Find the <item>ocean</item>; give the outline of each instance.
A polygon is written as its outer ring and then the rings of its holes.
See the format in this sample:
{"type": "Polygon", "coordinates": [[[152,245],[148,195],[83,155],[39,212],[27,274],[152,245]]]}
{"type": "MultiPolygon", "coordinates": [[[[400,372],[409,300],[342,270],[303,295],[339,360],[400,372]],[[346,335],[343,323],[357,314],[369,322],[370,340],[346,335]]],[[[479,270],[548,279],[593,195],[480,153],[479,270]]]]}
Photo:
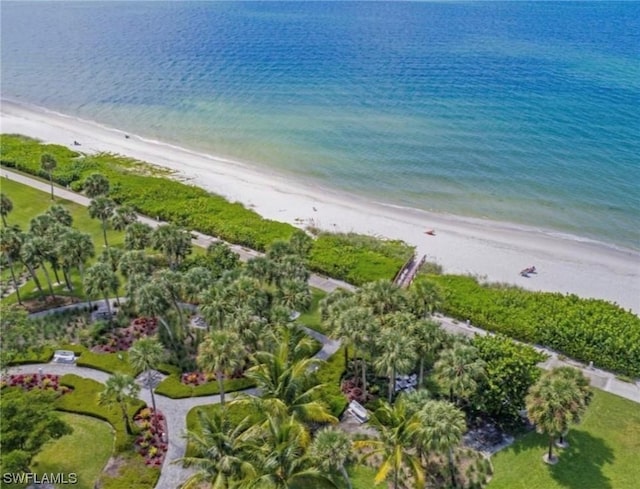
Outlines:
{"type": "Polygon", "coordinates": [[[640,2],[15,2],[1,1],[1,97],[6,99],[46,108],[166,142],[244,162],[314,184],[331,187],[382,202],[450,214],[510,222],[640,250],[640,2]]]}

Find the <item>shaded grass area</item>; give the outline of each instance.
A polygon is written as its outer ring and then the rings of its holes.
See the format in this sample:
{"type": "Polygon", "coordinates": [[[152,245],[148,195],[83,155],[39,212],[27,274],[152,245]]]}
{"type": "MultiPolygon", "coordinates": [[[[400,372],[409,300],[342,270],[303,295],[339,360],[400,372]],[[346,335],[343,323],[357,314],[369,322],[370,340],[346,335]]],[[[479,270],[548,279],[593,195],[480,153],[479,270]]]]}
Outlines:
{"type": "MultiPolygon", "coordinates": [[[[172,374],[160,382],[155,390],[156,394],[165,396],[174,399],[203,396],[220,394],[218,382],[216,380],[197,386],[192,386],[181,383],[181,374],[172,374]]],[[[249,388],[255,386],[255,382],[246,378],[240,378],[238,379],[226,379],[224,382],[225,393],[229,393],[249,388]]]]}
{"type": "MultiPolygon", "coordinates": [[[[19,225],[23,231],[28,231],[30,220],[46,211],[53,204],[63,205],[71,214],[73,218],[72,227],[86,233],[90,234],[95,245],[96,257],[90,260],[87,266],[93,264],[102,252],[104,245],[101,223],[97,220],[91,219],[87,208],[78,204],[57,197],[52,202],[47,193],[13,181],[6,178],[0,178],[0,183],[2,190],[13,202],[13,210],[7,217],[7,225],[19,225]]],[[[73,292],[65,290],[62,285],[53,288],[56,295],[70,295],[84,298],[80,274],[75,270],[70,274],[74,288],[73,292]]],[[[23,300],[38,297],[38,292],[32,279],[20,289],[23,300]]],[[[108,229],[107,236],[110,245],[121,246],[124,242],[124,232],[108,229]]],[[[2,300],[3,305],[18,302],[15,292],[2,300]]],[[[47,287],[44,271],[38,270],[38,277],[46,293],[47,287]]],[[[55,281],[53,271],[47,265],[51,278],[55,281]]],[[[98,300],[101,297],[93,297],[98,300]]],[[[120,292],[124,290],[122,286],[120,292]]]]}
{"type": "Polygon", "coordinates": [[[72,427],[74,433],[62,437],[47,444],[44,448],[34,459],[31,466],[32,470],[38,474],[51,473],[76,473],[78,480],[74,487],[78,489],[92,489],[112,453],[114,436],[112,428],[108,423],[86,416],[67,413],[62,413],[60,417],[72,427]]]}
{"type": "Polygon", "coordinates": [[[533,432],[525,435],[511,446],[495,455],[492,460],[494,467],[494,477],[487,489],[636,489],[640,478],[640,404],[594,389],[594,398],[581,424],[571,429],[568,436],[569,447],[563,450],[554,448],[559,456],[559,462],[553,467],[541,461],[548,445],[548,437],[533,432]]]}
{"type": "Polygon", "coordinates": [[[327,333],[321,322],[319,307],[320,300],[328,294],[322,290],[311,287],[310,289],[312,294],[312,300],[308,311],[304,312],[296,321],[306,326],[323,334],[327,333]]]}

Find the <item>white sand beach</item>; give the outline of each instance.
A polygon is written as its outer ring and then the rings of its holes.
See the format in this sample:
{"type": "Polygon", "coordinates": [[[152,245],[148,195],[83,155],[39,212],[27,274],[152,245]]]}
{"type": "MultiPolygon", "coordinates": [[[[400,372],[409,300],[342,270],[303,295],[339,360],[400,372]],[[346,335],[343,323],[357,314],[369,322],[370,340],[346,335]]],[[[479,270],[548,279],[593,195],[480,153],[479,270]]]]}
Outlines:
{"type": "Polygon", "coordinates": [[[3,100],[1,106],[0,132],[17,133],[64,145],[83,152],[109,152],[121,154],[174,170],[176,176],[232,200],[241,202],[266,217],[304,227],[310,224],[330,231],[363,233],[386,238],[401,239],[417,247],[418,253],[443,266],[447,273],[475,274],[489,281],[507,282],[533,290],[555,291],[609,300],[640,313],[640,253],[573,236],[506,223],[431,213],[373,202],[292,180],[284,176],[260,172],[249,165],[220,158],[132,135],[127,139],[124,132],[46,110],[26,107],[3,100]],[[535,265],[538,273],[526,278],[519,275],[519,270],[535,265]],[[427,229],[435,229],[435,236],[424,234],[427,229]],[[74,140],[81,143],[80,147],[73,147],[74,140]]]}

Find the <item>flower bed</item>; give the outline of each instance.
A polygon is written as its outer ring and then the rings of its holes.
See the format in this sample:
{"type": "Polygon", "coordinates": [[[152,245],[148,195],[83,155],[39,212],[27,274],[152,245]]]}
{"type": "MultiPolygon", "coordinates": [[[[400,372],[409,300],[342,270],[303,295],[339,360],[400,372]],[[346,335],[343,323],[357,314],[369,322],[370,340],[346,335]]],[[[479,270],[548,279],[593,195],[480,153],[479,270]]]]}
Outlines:
{"type": "Polygon", "coordinates": [[[166,436],[167,430],[167,425],[165,417],[159,410],[155,416],[152,408],[143,408],[134,418],[135,423],[140,429],[140,433],[135,440],[136,449],[145,459],[146,465],[153,467],[161,467],[164,461],[168,448],[168,440],[166,436]]]}
{"type": "Polygon", "coordinates": [[[127,351],[137,339],[153,335],[157,332],[157,320],[153,318],[140,317],[133,320],[128,328],[119,329],[106,335],[107,340],[105,344],[98,345],[92,348],[92,351],[99,353],[115,353],[121,351],[127,351]]]}
{"type": "Polygon", "coordinates": [[[20,387],[25,390],[40,389],[46,391],[51,391],[63,394],[69,393],[72,389],[68,386],[60,385],[60,376],[52,374],[11,374],[2,382],[9,387],[20,387]]]}
{"type": "Polygon", "coordinates": [[[201,372],[186,372],[181,375],[181,382],[186,385],[193,386],[198,386],[214,380],[215,380],[215,375],[211,374],[205,374],[201,372]]]}

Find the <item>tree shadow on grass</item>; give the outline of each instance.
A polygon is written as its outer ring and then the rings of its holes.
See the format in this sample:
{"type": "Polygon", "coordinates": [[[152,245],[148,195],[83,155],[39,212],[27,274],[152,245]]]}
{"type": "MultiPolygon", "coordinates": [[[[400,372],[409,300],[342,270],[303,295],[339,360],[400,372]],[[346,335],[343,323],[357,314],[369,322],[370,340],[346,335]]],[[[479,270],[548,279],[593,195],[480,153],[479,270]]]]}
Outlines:
{"type": "Polygon", "coordinates": [[[610,479],[602,473],[603,465],[613,463],[615,457],[612,449],[601,439],[593,436],[587,432],[575,430],[570,432],[568,437],[569,447],[564,449],[554,448],[554,452],[560,457],[557,464],[549,467],[550,475],[563,487],[570,489],[613,489],[610,479]]]}

